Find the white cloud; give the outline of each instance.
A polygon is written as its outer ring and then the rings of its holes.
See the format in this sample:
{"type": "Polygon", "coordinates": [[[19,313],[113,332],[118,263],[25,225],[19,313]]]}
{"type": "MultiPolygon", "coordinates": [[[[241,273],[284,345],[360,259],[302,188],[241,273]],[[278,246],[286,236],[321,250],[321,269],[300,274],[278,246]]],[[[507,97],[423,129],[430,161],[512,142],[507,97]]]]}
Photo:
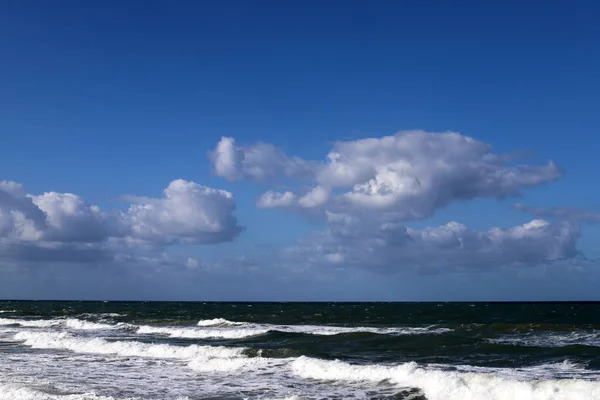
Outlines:
{"type": "Polygon", "coordinates": [[[174,180],[164,191],[164,198],[159,199],[147,198],[130,198],[138,203],[131,206],[128,211],[131,227],[131,236],[138,238],[151,241],[171,243],[183,240],[189,243],[214,243],[233,240],[242,230],[233,214],[236,206],[234,196],[227,191],[214,189],[191,182],[180,180],[174,180]]]}
{"type": "Polygon", "coordinates": [[[306,193],[302,195],[297,195],[289,191],[284,192],[268,191],[261,195],[257,201],[257,206],[260,208],[291,208],[312,209],[320,207],[326,204],[331,197],[331,191],[328,189],[321,186],[316,186],[306,193]]]}
{"type": "Polygon", "coordinates": [[[20,184],[6,181],[0,182],[0,251],[4,259],[39,261],[63,261],[86,262],[113,260],[131,257],[137,252],[147,252],[164,246],[181,242],[200,244],[216,243],[233,240],[243,229],[233,214],[236,206],[234,196],[229,192],[206,187],[193,182],[174,180],[164,191],[164,197],[159,199],[134,197],[129,198],[134,202],[126,212],[105,212],[95,205],[91,205],[75,194],[50,192],[39,195],[27,195],[20,184]]]}
{"type": "Polygon", "coordinates": [[[81,197],[70,193],[63,193],[49,192],[38,196],[30,196],[33,203],[45,214],[47,226],[43,233],[43,240],[55,242],[100,242],[111,236],[120,236],[124,234],[117,218],[101,211],[97,206],[87,204],[81,197]]]}
{"type": "Polygon", "coordinates": [[[388,222],[369,224],[349,219],[338,219],[327,229],[304,239],[284,252],[284,259],[294,264],[299,264],[303,260],[312,266],[321,267],[329,265],[339,267],[340,262],[345,267],[360,267],[382,272],[413,271],[424,273],[435,273],[466,270],[487,270],[507,266],[531,266],[553,261],[574,258],[577,254],[575,245],[579,235],[578,226],[565,222],[552,224],[542,220],[534,220],[525,224],[505,229],[495,227],[485,231],[472,230],[461,224],[453,222],[440,226],[426,228],[421,230],[408,228],[401,224],[388,222]]]}
{"type": "Polygon", "coordinates": [[[270,144],[259,143],[252,146],[242,147],[236,146],[235,139],[223,136],[213,151],[209,153],[216,175],[232,181],[244,179],[248,180],[261,181],[282,177],[299,178],[306,178],[314,175],[314,164],[297,157],[287,156],[283,151],[270,144]]]}
{"type": "Polygon", "coordinates": [[[266,191],[258,200],[256,205],[260,208],[269,208],[290,207],[297,203],[297,196],[289,191],[281,193],[272,191],[266,191]]]}
{"type": "Polygon", "coordinates": [[[38,240],[41,236],[43,231],[46,227],[46,217],[42,210],[37,207],[27,195],[21,185],[15,182],[7,181],[0,181],[0,237],[10,238],[16,240],[38,240]]]}
{"type": "Polygon", "coordinates": [[[258,206],[265,208],[281,207],[286,208],[321,208],[325,211],[363,214],[373,212],[393,213],[395,218],[407,221],[429,217],[437,210],[453,202],[473,199],[479,197],[496,198],[520,196],[520,189],[533,187],[556,180],[563,174],[553,162],[538,166],[510,164],[511,156],[492,154],[490,145],[456,133],[430,133],[422,131],[406,131],[390,136],[335,143],[323,162],[306,161],[289,156],[272,146],[263,144],[241,148],[236,147],[233,138],[223,138],[216,147],[213,158],[218,175],[228,178],[258,180],[277,177],[310,179],[314,184],[313,190],[305,194],[289,191],[284,193],[268,192],[259,199],[258,206]],[[233,156],[239,153],[244,156],[233,156]]]}
{"type": "Polygon", "coordinates": [[[296,265],[314,265],[357,266],[383,271],[406,270],[437,272],[447,270],[475,270],[511,265],[532,265],[576,256],[575,244],[580,232],[577,225],[563,220],[552,224],[538,218],[526,224],[506,229],[496,228],[478,232],[454,221],[446,225],[418,230],[406,227],[407,222],[431,217],[440,209],[452,203],[480,198],[521,197],[520,191],[554,181],[563,174],[552,161],[542,165],[516,165],[514,155],[494,154],[490,145],[457,133],[430,133],[422,131],[404,131],[391,136],[336,142],[322,162],[306,161],[291,157],[277,150],[277,157],[271,156],[274,147],[266,145],[236,147],[233,139],[223,139],[216,148],[228,146],[229,156],[220,160],[233,159],[234,151],[241,152],[240,163],[228,163],[226,178],[260,180],[265,177],[279,177],[287,187],[296,183],[296,188],[282,192],[269,190],[258,199],[257,205],[262,208],[285,208],[322,216],[327,225],[326,229],[301,240],[283,252],[284,259],[296,265]],[[303,170],[302,181],[294,180],[295,174],[286,172],[298,165],[311,166],[303,170]],[[251,171],[268,171],[259,174],[251,171]]]}
{"type": "Polygon", "coordinates": [[[298,203],[301,207],[309,208],[313,208],[323,206],[328,202],[331,197],[331,191],[323,186],[317,186],[309,192],[303,196],[299,198],[298,203]]]}

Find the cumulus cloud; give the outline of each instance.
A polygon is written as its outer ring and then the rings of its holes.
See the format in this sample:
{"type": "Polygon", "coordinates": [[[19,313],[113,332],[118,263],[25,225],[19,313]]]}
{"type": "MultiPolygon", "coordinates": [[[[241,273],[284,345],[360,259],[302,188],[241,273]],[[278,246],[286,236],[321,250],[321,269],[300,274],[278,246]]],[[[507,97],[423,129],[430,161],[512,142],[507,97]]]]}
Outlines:
{"type": "Polygon", "coordinates": [[[261,181],[283,177],[296,178],[308,178],[314,175],[314,164],[297,157],[290,157],[283,151],[270,144],[261,143],[245,147],[237,146],[234,138],[228,137],[222,137],[214,150],[209,153],[216,175],[232,181],[239,180],[246,180],[261,181]]]}
{"type": "Polygon", "coordinates": [[[422,131],[406,131],[390,136],[335,143],[323,162],[308,161],[289,156],[272,146],[263,144],[246,147],[236,147],[233,138],[223,138],[213,153],[213,161],[217,174],[228,179],[244,179],[255,180],[278,177],[310,179],[315,185],[310,190],[281,192],[269,191],[259,198],[258,205],[264,208],[319,208],[323,211],[359,213],[380,212],[394,213],[395,217],[406,221],[430,217],[437,210],[453,202],[464,201],[480,197],[492,198],[519,197],[522,189],[538,186],[558,179],[562,174],[561,170],[551,161],[544,165],[513,165],[511,156],[493,154],[489,145],[458,133],[430,133],[422,131]]]}
{"type": "Polygon", "coordinates": [[[233,215],[236,206],[235,199],[231,193],[223,190],[219,190],[182,180],[176,180],[171,182],[164,191],[164,198],[158,199],[148,198],[128,197],[136,203],[129,208],[128,215],[132,236],[145,240],[172,243],[181,240],[190,243],[215,243],[229,241],[235,238],[243,230],[233,215]]]}
{"type": "Polygon", "coordinates": [[[214,189],[184,180],[175,180],[168,185],[162,198],[129,197],[132,203],[126,212],[115,211],[104,212],[97,206],[89,204],[75,194],[50,192],[39,195],[28,195],[20,184],[6,181],[0,182],[0,249],[3,258],[28,261],[62,261],[85,262],[114,260],[132,256],[137,251],[145,251],[181,242],[196,244],[208,244],[233,240],[243,230],[233,214],[236,206],[234,196],[226,191],[214,189]]]}
{"type": "Polygon", "coordinates": [[[214,153],[222,156],[213,158],[217,174],[231,180],[239,179],[260,180],[264,177],[281,178],[287,187],[296,183],[296,188],[283,191],[269,190],[259,197],[256,205],[261,208],[283,208],[321,215],[328,228],[301,240],[283,252],[283,258],[296,266],[325,265],[341,268],[356,266],[382,271],[415,270],[422,272],[438,272],[450,270],[479,270],[509,265],[531,265],[575,257],[579,226],[569,219],[550,223],[542,219],[542,213],[531,222],[511,228],[494,228],[484,231],[472,230],[457,222],[419,230],[407,227],[408,222],[432,217],[438,210],[452,203],[480,198],[495,198],[520,197],[522,190],[551,182],[563,176],[561,169],[551,161],[541,165],[516,164],[518,157],[514,154],[495,154],[488,144],[454,132],[432,133],[421,131],[403,131],[391,136],[335,142],[323,161],[308,161],[289,156],[277,150],[277,157],[272,156],[274,147],[266,145],[239,147],[231,137],[222,139],[214,153]],[[302,169],[301,179],[295,179],[298,165],[311,167],[302,169]]]}
{"type": "Polygon", "coordinates": [[[553,224],[543,220],[536,220],[510,228],[493,228],[483,231],[472,230],[457,222],[450,222],[445,225],[420,229],[412,229],[398,223],[381,222],[367,225],[359,221],[346,218],[334,219],[330,228],[304,239],[284,252],[284,259],[294,263],[304,260],[307,266],[351,267],[355,266],[381,272],[415,271],[421,273],[437,273],[453,271],[478,271],[510,266],[531,266],[543,263],[573,258],[577,255],[576,242],[579,236],[579,227],[566,221],[553,224]]]}
{"type": "Polygon", "coordinates": [[[260,208],[298,208],[307,210],[322,207],[330,200],[332,194],[330,189],[320,186],[316,186],[301,196],[288,191],[284,192],[268,191],[261,195],[257,201],[257,206],[260,208]]]}

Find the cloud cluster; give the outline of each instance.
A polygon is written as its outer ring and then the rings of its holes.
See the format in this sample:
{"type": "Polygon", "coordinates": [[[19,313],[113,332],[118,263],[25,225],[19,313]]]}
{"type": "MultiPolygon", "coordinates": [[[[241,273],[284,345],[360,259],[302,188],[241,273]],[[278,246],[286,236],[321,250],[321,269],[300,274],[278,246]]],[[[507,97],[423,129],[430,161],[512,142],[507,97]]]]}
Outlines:
{"type": "Polygon", "coordinates": [[[538,186],[558,179],[563,173],[553,162],[537,166],[512,164],[510,156],[493,154],[489,145],[457,133],[430,133],[422,131],[407,131],[390,136],[335,143],[323,162],[309,161],[289,156],[272,146],[263,144],[238,148],[233,138],[222,138],[212,153],[216,175],[232,180],[242,179],[261,180],[280,177],[293,178],[302,177],[314,186],[303,190],[279,192],[270,190],[261,196],[257,204],[263,208],[315,209],[351,213],[393,213],[395,218],[407,221],[430,217],[437,210],[453,202],[483,197],[487,198],[518,197],[521,189],[538,186]]]}
{"type": "Polygon", "coordinates": [[[0,182],[0,239],[1,253],[5,258],[38,261],[67,261],[84,262],[109,260],[123,256],[122,251],[164,246],[183,242],[197,244],[215,243],[233,240],[243,230],[233,214],[236,206],[234,196],[230,192],[209,188],[190,181],[176,180],[167,185],[163,198],[127,197],[132,203],[126,212],[117,211],[105,212],[95,205],[91,205],[75,194],[50,192],[39,195],[28,195],[20,184],[7,181],[0,182]]]}
{"type": "Polygon", "coordinates": [[[579,227],[567,222],[552,224],[543,220],[536,220],[510,228],[493,228],[483,231],[472,230],[457,222],[450,222],[441,226],[413,229],[398,223],[382,222],[368,225],[361,221],[334,217],[328,229],[306,238],[285,252],[284,259],[293,264],[305,260],[304,266],[327,266],[339,268],[354,266],[381,272],[410,271],[421,273],[436,273],[452,271],[478,271],[510,266],[535,265],[572,258],[578,254],[575,246],[579,235],[579,227]]]}
{"type": "MultiPolygon", "coordinates": [[[[210,154],[215,174],[231,181],[247,180],[269,185],[257,201],[257,207],[287,209],[320,218],[326,228],[302,239],[273,258],[252,262],[252,268],[265,268],[266,264],[291,266],[296,269],[307,267],[345,268],[351,266],[376,271],[416,271],[422,273],[481,270],[509,266],[535,265],[576,257],[580,222],[600,222],[598,214],[567,208],[537,208],[517,204],[513,208],[533,214],[534,220],[517,226],[474,230],[456,222],[422,229],[410,228],[411,222],[428,218],[447,205],[477,198],[520,197],[522,190],[551,182],[561,177],[562,171],[551,161],[541,165],[518,164],[514,155],[494,154],[490,145],[456,133],[431,133],[420,131],[409,131],[386,137],[336,142],[321,161],[307,160],[287,154],[275,146],[264,143],[240,147],[233,138],[222,138],[210,154]]],[[[37,195],[27,194],[20,183],[0,181],[0,258],[12,261],[76,262],[81,263],[102,262],[195,270],[209,267],[185,255],[175,255],[165,252],[165,247],[180,244],[212,244],[234,240],[243,230],[235,216],[236,201],[232,193],[183,180],[171,181],[158,198],[127,196],[122,198],[130,204],[125,210],[103,210],[74,194],[50,192],[37,195]]],[[[244,264],[238,260],[221,260],[214,265],[244,264]]]]}
{"type": "Polygon", "coordinates": [[[233,138],[222,138],[212,155],[216,174],[230,180],[246,179],[255,181],[281,179],[288,185],[295,182],[296,189],[283,191],[268,190],[257,200],[259,208],[281,208],[321,215],[328,228],[303,239],[283,252],[284,260],[296,266],[336,266],[342,268],[353,265],[381,271],[416,270],[422,272],[438,272],[446,270],[477,270],[512,265],[531,265],[573,257],[577,254],[575,244],[580,232],[577,224],[566,221],[550,223],[540,218],[519,226],[476,231],[454,221],[442,226],[418,230],[407,227],[409,222],[430,217],[438,210],[452,203],[480,198],[521,197],[521,190],[549,183],[561,177],[562,171],[551,161],[543,165],[517,164],[514,155],[493,154],[490,145],[457,133],[430,133],[422,131],[407,131],[391,136],[350,141],[336,142],[323,161],[309,161],[290,156],[270,145],[237,146],[233,138]]]}

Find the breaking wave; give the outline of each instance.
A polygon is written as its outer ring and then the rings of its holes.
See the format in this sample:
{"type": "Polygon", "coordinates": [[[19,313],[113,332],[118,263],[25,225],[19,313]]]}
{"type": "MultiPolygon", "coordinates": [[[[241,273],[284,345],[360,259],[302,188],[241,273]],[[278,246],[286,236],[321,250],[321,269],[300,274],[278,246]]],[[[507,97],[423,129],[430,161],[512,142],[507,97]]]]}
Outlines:
{"type": "Polygon", "coordinates": [[[187,346],[175,346],[167,344],[154,344],[131,341],[110,341],[100,338],[81,338],[73,336],[66,332],[35,332],[25,331],[14,334],[14,340],[23,342],[23,344],[34,348],[68,350],[78,353],[113,355],[131,357],[143,357],[188,360],[199,358],[203,359],[237,357],[242,356],[244,348],[236,348],[193,345],[187,346]]]}
{"type": "Polygon", "coordinates": [[[242,322],[236,322],[221,318],[215,318],[213,319],[201,320],[196,324],[199,326],[205,327],[214,326],[234,326],[243,325],[246,323],[242,322]]]}
{"type": "Polygon", "coordinates": [[[353,365],[345,362],[316,359],[303,356],[292,362],[291,369],[297,376],[307,379],[331,381],[364,382],[388,382],[399,386],[419,389],[428,400],[576,400],[600,398],[600,382],[577,379],[554,379],[524,380],[518,375],[511,376],[509,372],[504,376],[492,373],[451,371],[425,368],[414,363],[407,363],[395,366],[375,365],[353,365]]]}
{"type": "Polygon", "coordinates": [[[124,330],[135,331],[140,334],[154,334],[167,336],[173,338],[206,339],[239,339],[266,334],[270,332],[277,332],[326,336],[355,333],[366,333],[386,335],[406,335],[441,334],[452,331],[447,328],[425,327],[395,327],[391,328],[365,327],[348,327],[313,325],[286,325],[260,324],[230,321],[222,318],[198,321],[197,326],[185,327],[165,326],[135,325],[124,323],[115,323],[94,322],[75,318],[42,320],[34,320],[6,318],[0,318],[0,326],[15,326],[37,328],[64,328],[74,330],[124,330]]]}
{"type": "Polygon", "coordinates": [[[596,331],[592,332],[574,332],[562,334],[540,334],[522,335],[511,337],[507,337],[488,339],[489,342],[493,343],[532,347],[561,347],[577,345],[596,347],[600,347],[600,332],[596,331]]]}
{"type": "Polygon", "coordinates": [[[247,337],[261,335],[267,333],[268,329],[253,328],[245,329],[202,329],[184,328],[164,327],[142,326],[137,329],[137,333],[142,334],[156,334],[165,335],[174,338],[184,338],[209,339],[213,338],[234,339],[239,339],[247,337]]]}
{"type": "Polygon", "coordinates": [[[409,335],[432,334],[440,334],[453,331],[447,328],[425,327],[408,327],[388,328],[366,327],[348,327],[313,325],[285,325],[263,324],[230,321],[220,318],[199,321],[196,327],[141,326],[136,329],[138,334],[154,334],[167,336],[173,338],[206,339],[239,339],[262,335],[272,332],[277,332],[326,336],[354,333],[366,333],[386,335],[409,335]]]}
{"type": "MultiPolygon", "coordinates": [[[[75,394],[59,394],[47,393],[41,390],[14,384],[0,384],[0,400],[118,400],[112,397],[99,396],[93,393],[75,394]]],[[[142,399],[128,398],[126,399],[117,399],[120,400],[140,400],[142,399]]]]}
{"type": "Polygon", "coordinates": [[[10,318],[0,318],[0,326],[8,326],[15,325],[23,327],[46,328],[64,327],[69,329],[78,330],[96,330],[119,329],[128,327],[128,324],[110,324],[94,322],[71,318],[67,319],[39,320],[12,319],[10,318]]]}
{"type": "Polygon", "coordinates": [[[250,369],[271,367],[286,364],[286,359],[264,358],[259,356],[255,357],[248,357],[245,353],[248,349],[219,346],[204,346],[200,345],[178,346],[163,344],[144,343],[135,341],[109,341],[99,338],[80,338],[65,332],[20,332],[14,335],[14,341],[23,341],[23,344],[33,348],[44,349],[69,350],[77,353],[110,355],[126,357],[134,357],[168,359],[186,361],[189,368],[199,372],[240,372],[250,369]]]}

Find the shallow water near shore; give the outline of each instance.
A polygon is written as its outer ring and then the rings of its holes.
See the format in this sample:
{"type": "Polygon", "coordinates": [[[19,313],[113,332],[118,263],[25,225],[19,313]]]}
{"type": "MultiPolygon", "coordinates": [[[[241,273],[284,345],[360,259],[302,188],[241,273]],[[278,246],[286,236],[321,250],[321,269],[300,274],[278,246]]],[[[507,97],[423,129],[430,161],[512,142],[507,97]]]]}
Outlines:
{"type": "Polygon", "coordinates": [[[417,399],[421,400],[520,399],[600,399],[600,303],[201,303],[117,302],[38,302],[4,301],[0,303],[0,400],[115,400],[286,399],[417,399]]]}

